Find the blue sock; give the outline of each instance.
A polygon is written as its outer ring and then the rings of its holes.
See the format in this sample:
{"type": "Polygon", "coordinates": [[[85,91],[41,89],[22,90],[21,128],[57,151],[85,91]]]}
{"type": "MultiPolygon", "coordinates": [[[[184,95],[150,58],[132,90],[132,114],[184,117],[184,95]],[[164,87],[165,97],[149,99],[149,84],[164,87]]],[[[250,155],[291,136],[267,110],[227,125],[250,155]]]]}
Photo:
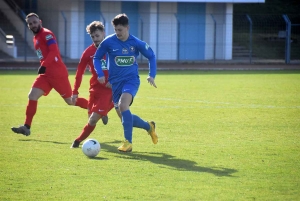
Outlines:
{"type": "Polygon", "coordinates": [[[150,129],[150,124],[149,126],[148,122],[145,121],[140,118],[139,116],[132,114],[133,123],[133,127],[141,128],[147,131],[150,129]]]}
{"type": "Polygon", "coordinates": [[[121,113],[122,115],[122,123],[124,131],[124,135],[125,139],[129,141],[131,144],[132,142],[132,136],[133,124],[133,120],[132,115],[130,111],[131,110],[127,110],[121,113]]]}

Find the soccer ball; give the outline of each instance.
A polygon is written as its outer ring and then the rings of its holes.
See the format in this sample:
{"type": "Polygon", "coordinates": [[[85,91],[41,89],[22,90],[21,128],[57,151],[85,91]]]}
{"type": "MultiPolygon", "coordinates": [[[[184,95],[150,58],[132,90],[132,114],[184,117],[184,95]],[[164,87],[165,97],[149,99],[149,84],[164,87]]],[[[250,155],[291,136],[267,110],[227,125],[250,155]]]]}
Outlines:
{"type": "Polygon", "coordinates": [[[85,155],[92,158],[93,157],[97,156],[99,153],[101,148],[100,144],[97,140],[93,139],[89,139],[85,141],[82,146],[82,150],[85,155]]]}

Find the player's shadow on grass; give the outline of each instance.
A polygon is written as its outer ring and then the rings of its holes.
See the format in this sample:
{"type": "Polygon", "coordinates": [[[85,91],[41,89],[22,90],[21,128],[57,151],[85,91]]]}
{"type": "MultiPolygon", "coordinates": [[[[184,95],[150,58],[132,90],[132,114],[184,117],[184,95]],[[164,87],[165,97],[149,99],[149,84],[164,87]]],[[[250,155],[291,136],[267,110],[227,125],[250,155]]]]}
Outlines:
{"type": "Polygon", "coordinates": [[[47,143],[60,144],[70,144],[71,146],[71,143],[60,142],[56,141],[47,141],[43,140],[29,139],[19,139],[19,141],[28,141],[43,142],[47,143]]]}
{"type": "MultiPolygon", "coordinates": [[[[236,172],[237,172],[237,170],[228,168],[220,167],[206,167],[198,166],[196,162],[194,161],[183,159],[176,158],[176,157],[169,154],[162,153],[144,152],[140,152],[122,153],[118,152],[115,146],[112,146],[107,143],[101,143],[101,149],[111,152],[120,153],[117,157],[130,159],[135,160],[140,160],[149,161],[153,163],[169,167],[176,170],[181,171],[190,171],[197,172],[214,174],[216,176],[223,177],[221,176],[233,177],[232,174],[236,172]]],[[[120,143],[119,141],[116,141],[111,143],[116,143],[116,142],[120,143]]]]}

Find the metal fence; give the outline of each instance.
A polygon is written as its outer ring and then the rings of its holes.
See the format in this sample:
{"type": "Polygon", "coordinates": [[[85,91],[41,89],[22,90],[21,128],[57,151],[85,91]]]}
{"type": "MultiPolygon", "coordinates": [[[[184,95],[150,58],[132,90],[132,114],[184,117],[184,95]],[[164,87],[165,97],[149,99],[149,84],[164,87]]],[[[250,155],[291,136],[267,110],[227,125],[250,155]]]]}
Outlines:
{"type": "Polygon", "coordinates": [[[233,51],[233,59],[240,58],[248,59],[250,63],[259,60],[280,60],[289,63],[300,60],[300,25],[290,20],[300,16],[291,16],[283,14],[279,15],[249,15],[245,14],[243,15],[234,15],[233,22],[233,42],[234,46],[233,51]]]}
{"type": "MultiPolygon", "coordinates": [[[[233,27],[232,38],[232,61],[238,61],[246,63],[254,63],[258,61],[262,62],[267,61],[276,61],[288,63],[300,62],[300,25],[293,19],[299,19],[299,15],[287,15],[283,14],[277,15],[268,15],[264,14],[258,15],[252,15],[245,14],[241,15],[232,15],[232,29],[233,27]]],[[[0,27],[7,35],[14,35],[16,45],[18,50],[17,57],[13,58],[0,51],[0,59],[28,61],[37,60],[33,49],[29,47],[31,43],[23,37],[31,35],[24,21],[21,29],[24,33],[20,33],[8,19],[5,19],[6,16],[0,13],[0,27]]],[[[62,34],[57,35],[61,42],[59,45],[65,61],[71,61],[75,59],[67,57],[68,48],[71,43],[84,43],[84,38],[74,41],[69,37],[71,33],[70,26],[73,23],[65,16],[70,14],[63,11],[55,18],[58,23],[46,24],[44,22],[45,27],[56,30],[60,29],[62,34]]],[[[180,46],[186,46],[190,45],[178,40],[184,24],[182,24],[176,15],[167,13],[164,15],[172,15],[175,20],[171,26],[175,29],[176,40],[172,41],[167,38],[168,34],[157,31],[158,35],[163,35],[159,38],[166,38],[162,42],[168,41],[169,45],[173,50],[176,49],[175,54],[177,55],[175,59],[169,61],[181,62],[178,55],[180,46]]],[[[205,62],[216,62],[215,56],[218,51],[218,47],[225,45],[220,43],[216,34],[217,29],[222,29],[225,25],[215,20],[216,15],[206,15],[206,17],[211,19],[206,21],[207,27],[211,27],[211,31],[210,35],[213,51],[214,58],[205,62]]],[[[138,37],[143,38],[143,33],[150,31],[145,28],[148,22],[141,19],[135,20],[139,24],[138,37]]],[[[84,49],[82,47],[72,51],[78,51],[79,57],[84,49]]],[[[51,16],[51,11],[47,11],[43,13],[51,16]]],[[[201,46],[203,43],[191,44],[194,46],[196,45],[201,46]]],[[[168,26],[164,20],[164,26],[168,26]]]]}

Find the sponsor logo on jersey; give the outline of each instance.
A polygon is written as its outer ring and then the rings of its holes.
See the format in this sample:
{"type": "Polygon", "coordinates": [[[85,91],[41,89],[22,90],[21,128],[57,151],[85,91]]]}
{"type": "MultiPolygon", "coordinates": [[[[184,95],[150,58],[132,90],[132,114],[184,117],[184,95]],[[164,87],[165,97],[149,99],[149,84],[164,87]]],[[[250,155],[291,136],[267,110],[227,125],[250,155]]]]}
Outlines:
{"type": "Polygon", "coordinates": [[[125,48],[122,49],[122,54],[128,54],[128,50],[125,48]]]}
{"type": "Polygon", "coordinates": [[[148,50],[149,48],[149,46],[146,42],[145,49],[148,50]]]}
{"type": "Polygon", "coordinates": [[[133,56],[118,56],[116,57],[115,58],[115,62],[117,66],[130,66],[134,64],[135,62],[135,57],[133,56]]]}
{"type": "Polygon", "coordinates": [[[42,52],[40,48],[36,50],[36,53],[39,59],[40,60],[44,59],[43,58],[42,52]]]}
{"type": "Polygon", "coordinates": [[[53,38],[54,37],[50,34],[49,33],[46,37],[46,40],[49,40],[53,38]]]}
{"type": "Polygon", "coordinates": [[[39,43],[38,39],[37,41],[36,39],[36,45],[40,44],[39,43]]]}
{"type": "Polygon", "coordinates": [[[135,48],[132,46],[130,46],[130,50],[131,52],[135,52],[135,48]]]}

